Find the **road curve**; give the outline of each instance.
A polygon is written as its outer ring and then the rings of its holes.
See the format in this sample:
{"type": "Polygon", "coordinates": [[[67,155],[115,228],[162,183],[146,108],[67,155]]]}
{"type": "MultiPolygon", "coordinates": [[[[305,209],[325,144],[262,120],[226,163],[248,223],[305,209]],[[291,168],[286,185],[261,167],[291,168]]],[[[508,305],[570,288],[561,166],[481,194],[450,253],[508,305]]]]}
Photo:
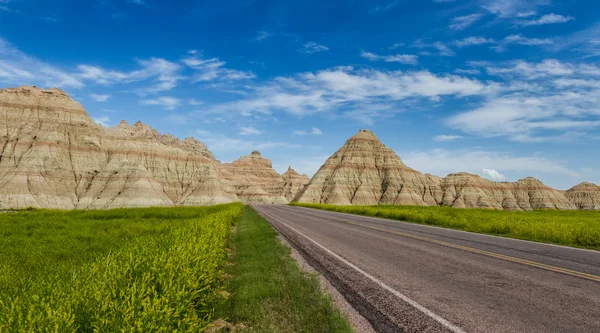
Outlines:
{"type": "Polygon", "coordinates": [[[255,210],[268,220],[305,258],[308,262],[325,276],[364,317],[368,319],[378,332],[572,332],[600,332],[600,252],[543,244],[381,219],[288,206],[256,205],[255,210]]]}

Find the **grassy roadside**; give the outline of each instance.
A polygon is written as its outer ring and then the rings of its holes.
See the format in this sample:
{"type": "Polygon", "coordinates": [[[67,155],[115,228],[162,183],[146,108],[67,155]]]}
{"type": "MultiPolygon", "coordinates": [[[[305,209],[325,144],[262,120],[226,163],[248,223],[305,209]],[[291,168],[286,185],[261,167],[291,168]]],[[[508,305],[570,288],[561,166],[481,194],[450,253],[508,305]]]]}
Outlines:
{"type": "Polygon", "coordinates": [[[237,324],[235,331],[265,332],[351,332],[351,328],[342,314],[334,307],[330,298],[323,293],[316,277],[300,271],[295,262],[289,255],[291,250],[281,244],[274,229],[250,207],[245,207],[236,232],[230,240],[233,251],[231,258],[231,265],[226,268],[226,273],[231,276],[227,287],[232,296],[216,310],[215,317],[237,324]]]}
{"type": "Polygon", "coordinates": [[[473,232],[526,240],[569,246],[600,250],[600,212],[594,211],[557,211],[543,210],[528,212],[492,210],[482,209],[461,209],[446,207],[390,206],[341,206],[317,204],[293,203],[291,205],[345,213],[399,220],[473,232]]]}

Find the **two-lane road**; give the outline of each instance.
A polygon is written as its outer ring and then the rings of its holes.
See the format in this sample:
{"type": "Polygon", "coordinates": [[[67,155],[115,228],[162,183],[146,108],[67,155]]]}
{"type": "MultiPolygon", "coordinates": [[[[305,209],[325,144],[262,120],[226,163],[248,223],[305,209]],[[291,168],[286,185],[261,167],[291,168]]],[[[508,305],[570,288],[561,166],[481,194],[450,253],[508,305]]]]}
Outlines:
{"type": "Polygon", "coordinates": [[[536,243],[387,220],[296,207],[260,205],[253,207],[297,248],[304,257],[331,282],[358,311],[380,332],[570,332],[600,332],[600,252],[536,243]]]}

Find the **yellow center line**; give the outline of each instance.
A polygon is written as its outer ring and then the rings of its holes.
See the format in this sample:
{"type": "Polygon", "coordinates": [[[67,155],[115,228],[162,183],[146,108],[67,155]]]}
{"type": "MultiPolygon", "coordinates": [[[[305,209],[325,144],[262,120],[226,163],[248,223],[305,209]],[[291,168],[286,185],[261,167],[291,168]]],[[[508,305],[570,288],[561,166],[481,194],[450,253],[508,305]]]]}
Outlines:
{"type": "Polygon", "coordinates": [[[406,233],[388,229],[386,228],[382,228],[349,221],[342,221],[345,223],[354,225],[370,229],[381,231],[398,235],[405,237],[423,241],[448,247],[488,256],[508,261],[522,264],[547,270],[577,277],[597,282],[600,282],[600,276],[558,267],[532,261],[509,256],[479,249],[466,246],[459,245],[438,240],[406,233]]]}

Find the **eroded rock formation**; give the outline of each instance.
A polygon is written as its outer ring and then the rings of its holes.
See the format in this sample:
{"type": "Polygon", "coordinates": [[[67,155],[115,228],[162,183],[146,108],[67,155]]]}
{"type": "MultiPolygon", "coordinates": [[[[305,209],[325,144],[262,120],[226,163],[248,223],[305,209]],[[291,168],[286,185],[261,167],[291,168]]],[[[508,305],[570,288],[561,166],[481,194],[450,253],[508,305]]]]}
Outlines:
{"type": "Polygon", "coordinates": [[[435,205],[442,200],[442,193],[438,178],[424,175],[406,166],[394,152],[381,143],[373,132],[366,130],[362,130],[350,139],[340,149],[331,156],[313,177],[307,186],[297,194],[296,201],[346,205],[366,205],[385,204],[408,205],[435,205]]]}
{"type": "Polygon", "coordinates": [[[222,175],[235,189],[237,196],[245,203],[258,203],[285,204],[289,202],[283,193],[284,183],[284,178],[273,169],[271,160],[263,157],[260,152],[254,151],[250,155],[241,157],[233,162],[219,165],[219,169],[222,175]]]}
{"type": "Polygon", "coordinates": [[[600,186],[588,182],[584,182],[566,191],[565,190],[565,195],[578,209],[587,210],[600,210],[600,186]]]}
{"type": "Polygon", "coordinates": [[[550,209],[577,209],[575,205],[560,192],[545,185],[540,181],[530,177],[514,182],[494,182],[473,174],[459,173],[449,175],[445,178],[422,174],[406,166],[394,152],[381,143],[371,131],[362,130],[357,134],[348,140],[345,145],[330,157],[305,188],[298,193],[294,201],[347,205],[373,205],[378,204],[447,206],[461,208],[485,208],[515,210],[550,209]]]}
{"type": "Polygon", "coordinates": [[[0,209],[34,207],[70,209],[75,208],[100,208],[213,204],[238,201],[235,191],[220,177],[214,158],[205,145],[191,138],[181,141],[170,135],[162,135],[140,122],[130,126],[124,122],[114,128],[105,128],[94,123],[82,106],[59,89],[44,90],[34,87],[21,88],[0,90],[0,148],[0,209]]]}
{"type": "Polygon", "coordinates": [[[296,194],[301,190],[308,184],[310,180],[308,176],[304,174],[301,175],[297,172],[290,166],[286,172],[282,175],[283,181],[282,191],[281,194],[289,201],[293,200],[296,194]]]}

